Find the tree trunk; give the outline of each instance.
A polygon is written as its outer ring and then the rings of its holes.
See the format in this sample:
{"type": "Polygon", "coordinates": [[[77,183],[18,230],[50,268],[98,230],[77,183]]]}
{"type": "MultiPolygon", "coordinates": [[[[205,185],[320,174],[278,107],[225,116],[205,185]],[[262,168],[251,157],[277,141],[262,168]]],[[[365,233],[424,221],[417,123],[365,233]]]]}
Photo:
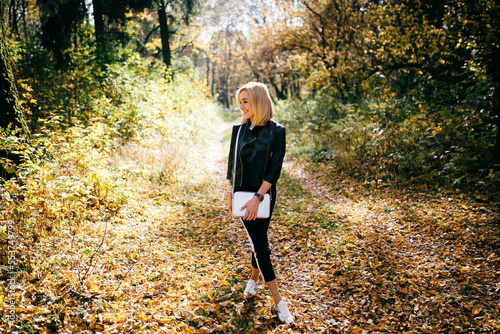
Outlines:
{"type": "Polygon", "coordinates": [[[285,93],[285,85],[281,84],[282,88],[280,89],[277,84],[276,81],[275,77],[271,75],[269,79],[271,85],[274,87],[278,100],[286,100],[287,98],[286,94],[285,93]]]}
{"type": "Polygon", "coordinates": [[[17,88],[13,74],[10,59],[7,48],[7,45],[4,34],[3,24],[1,24],[0,31],[0,70],[1,74],[0,79],[0,128],[6,128],[10,123],[13,128],[23,128],[21,109],[20,103],[18,99],[18,95],[17,88]]]}
{"type": "Polygon", "coordinates": [[[215,65],[218,63],[214,63],[212,66],[211,87],[211,96],[214,97],[215,95],[215,65]]]}
{"type": "Polygon", "coordinates": [[[171,56],[170,43],[169,38],[170,40],[170,34],[168,25],[168,21],[166,13],[166,8],[164,0],[160,0],[158,11],[159,21],[160,27],[160,31],[162,46],[162,50],[163,60],[166,66],[169,68],[171,67],[171,56]]]}
{"type": "Polygon", "coordinates": [[[206,64],[206,81],[207,79],[206,86],[208,87],[210,86],[210,82],[209,78],[210,74],[210,59],[207,53],[206,64]]]}
{"type": "Polygon", "coordinates": [[[275,80],[271,80],[271,85],[274,87],[278,100],[286,100],[287,98],[287,97],[285,93],[285,88],[279,89],[278,85],[275,82],[275,80]]]}
{"type": "Polygon", "coordinates": [[[93,10],[94,21],[95,35],[98,52],[100,55],[104,50],[105,46],[104,35],[104,24],[103,13],[102,0],[92,0],[93,10]]]}
{"type": "Polygon", "coordinates": [[[16,0],[11,0],[11,2],[9,8],[9,17],[8,21],[11,29],[13,33],[19,34],[18,20],[17,11],[17,5],[16,0]]]}
{"type": "Polygon", "coordinates": [[[496,85],[495,90],[494,96],[495,100],[494,112],[493,114],[495,118],[496,116],[496,140],[494,153],[493,166],[494,171],[500,171],[500,83],[497,83],[497,87],[496,85]]]}
{"type": "MultiPolygon", "coordinates": [[[[5,37],[4,27],[3,23],[0,23],[0,109],[0,127],[4,129],[10,125],[11,129],[22,129],[28,134],[28,128],[22,114],[22,109],[18,97],[18,93],[11,65],[11,60],[9,56],[7,44],[5,37]]],[[[8,150],[0,149],[0,158],[7,158],[11,160],[17,165],[21,160],[20,156],[11,152],[8,150]]],[[[0,177],[7,180],[15,174],[9,173],[0,163],[0,177]]],[[[0,17],[3,17],[3,10],[0,10],[0,17]]]]}

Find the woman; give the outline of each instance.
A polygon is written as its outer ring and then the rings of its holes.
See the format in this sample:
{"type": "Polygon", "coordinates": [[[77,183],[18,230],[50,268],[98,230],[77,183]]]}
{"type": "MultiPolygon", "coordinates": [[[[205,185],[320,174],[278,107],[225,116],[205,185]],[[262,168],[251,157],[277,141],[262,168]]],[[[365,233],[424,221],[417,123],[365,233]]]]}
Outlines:
{"type": "MultiPolygon", "coordinates": [[[[240,209],[246,211],[242,220],[247,232],[252,249],[252,269],[251,276],[244,291],[244,295],[256,295],[257,281],[260,273],[271,292],[274,300],[273,308],[278,314],[279,319],[286,323],[293,323],[293,318],[288,309],[287,305],[279,293],[271,260],[267,234],[276,198],[276,186],[281,170],[286,147],[285,130],[283,126],[272,120],[274,109],[267,87],[263,83],[251,82],[238,89],[236,93],[236,100],[243,116],[241,124],[233,126],[231,145],[229,154],[227,178],[234,184],[234,191],[248,191],[255,192],[255,196],[240,209]],[[271,198],[271,213],[268,219],[256,219],[259,203],[267,192],[271,198]],[[238,136],[236,167],[233,176],[235,143],[238,136]]],[[[232,192],[229,192],[228,209],[232,213],[232,192]]]]}

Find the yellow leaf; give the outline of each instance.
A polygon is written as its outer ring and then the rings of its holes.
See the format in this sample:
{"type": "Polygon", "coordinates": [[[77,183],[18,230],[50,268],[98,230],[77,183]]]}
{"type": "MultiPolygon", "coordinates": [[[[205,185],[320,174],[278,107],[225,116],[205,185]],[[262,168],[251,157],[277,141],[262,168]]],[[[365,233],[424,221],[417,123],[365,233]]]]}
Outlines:
{"type": "Polygon", "coordinates": [[[90,322],[88,326],[89,328],[93,329],[95,326],[96,322],[96,318],[94,317],[93,316],[90,320],[90,322]]]}
{"type": "Polygon", "coordinates": [[[472,312],[473,316],[475,316],[479,314],[482,310],[482,308],[480,307],[476,307],[474,308],[473,308],[472,312]]]}

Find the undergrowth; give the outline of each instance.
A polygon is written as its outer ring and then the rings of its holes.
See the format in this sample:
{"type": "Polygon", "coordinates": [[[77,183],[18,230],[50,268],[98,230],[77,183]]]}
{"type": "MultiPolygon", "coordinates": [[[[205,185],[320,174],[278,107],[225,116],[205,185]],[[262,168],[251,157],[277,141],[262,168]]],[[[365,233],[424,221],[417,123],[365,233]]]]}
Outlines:
{"type": "MultiPolygon", "coordinates": [[[[179,170],[183,169],[192,157],[189,152],[203,147],[211,137],[214,125],[218,122],[217,108],[208,98],[203,84],[198,81],[194,73],[179,74],[173,82],[159,73],[145,73],[142,63],[112,65],[109,70],[103,94],[87,102],[95,110],[90,118],[72,118],[71,125],[60,115],[45,118],[30,140],[17,139],[9,133],[2,133],[1,141],[10,141],[25,157],[21,166],[10,166],[17,169],[17,177],[3,183],[0,188],[2,224],[0,231],[1,252],[5,255],[9,245],[7,227],[16,226],[15,245],[20,252],[28,245],[40,241],[45,237],[67,233],[71,235],[84,226],[82,222],[111,220],[138,190],[133,187],[135,179],[143,179],[153,186],[166,187],[177,180],[179,170]]],[[[17,258],[12,271],[30,271],[29,254],[17,258]]],[[[7,265],[8,258],[2,255],[0,264],[7,265]]],[[[6,272],[1,272],[4,280],[6,272]]]]}
{"type": "Polygon", "coordinates": [[[383,102],[364,102],[356,104],[346,104],[332,98],[318,98],[301,101],[281,101],[277,108],[277,114],[288,130],[289,151],[295,157],[312,166],[323,174],[340,175],[354,179],[360,182],[370,182],[399,185],[424,185],[434,188],[460,189],[462,191],[487,192],[495,197],[499,195],[500,184],[500,175],[491,164],[495,138],[494,129],[489,126],[484,112],[464,107],[443,107],[439,111],[418,101],[399,101],[387,99],[383,102]],[[457,114],[463,117],[449,117],[457,114]]]}
{"type": "MultiPolygon", "coordinates": [[[[71,332],[150,333],[279,333],[448,332],[498,332],[498,229],[495,224],[499,217],[494,206],[471,201],[458,195],[401,192],[381,187],[360,191],[347,182],[324,190],[324,182],[301,172],[298,163],[287,164],[278,183],[278,200],[269,233],[273,261],[282,294],[296,320],[294,324],[284,326],[270,310],[273,298],[261,282],[257,296],[245,300],[243,290],[250,273],[251,254],[243,226],[227,213],[225,199],[228,189],[225,173],[230,127],[226,122],[226,133],[216,132],[226,140],[224,147],[214,146],[213,126],[220,119],[208,103],[201,103],[207,108],[183,109],[157,117],[151,125],[124,142],[103,121],[90,127],[74,126],[63,135],[54,134],[44,147],[54,156],[16,188],[10,182],[2,197],[3,212],[13,221],[7,232],[16,243],[11,272],[2,274],[3,318],[10,312],[9,305],[14,305],[15,321],[1,323],[0,328],[27,333],[71,332]],[[171,138],[160,135],[162,124],[180,122],[173,129],[182,128],[188,135],[171,138]],[[319,181],[323,193],[320,197],[314,188],[319,181]]],[[[295,149],[293,129],[289,127],[291,149],[295,149]]],[[[199,99],[191,105],[201,106],[199,99]]]]}

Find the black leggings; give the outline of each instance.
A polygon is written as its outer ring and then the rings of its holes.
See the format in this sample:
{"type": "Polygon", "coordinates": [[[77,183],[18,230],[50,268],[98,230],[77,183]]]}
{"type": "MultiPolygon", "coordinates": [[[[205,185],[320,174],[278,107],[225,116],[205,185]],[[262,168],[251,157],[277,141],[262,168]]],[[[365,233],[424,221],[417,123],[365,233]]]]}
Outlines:
{"type": "Polygon", "coordinates": [[[273,281],[276,278],[274,272],[271,260],[270,258],[271,252],[268,241],[267,233],[270,223],[276,199],[276,192],[273,188],[274,191],[271,191],[272,197],[271,201],[270,216],[266,219],[247,220],[241,219],[246,229],[252,251],[252,267],[260,270],[265,282],[273,281]]]}

